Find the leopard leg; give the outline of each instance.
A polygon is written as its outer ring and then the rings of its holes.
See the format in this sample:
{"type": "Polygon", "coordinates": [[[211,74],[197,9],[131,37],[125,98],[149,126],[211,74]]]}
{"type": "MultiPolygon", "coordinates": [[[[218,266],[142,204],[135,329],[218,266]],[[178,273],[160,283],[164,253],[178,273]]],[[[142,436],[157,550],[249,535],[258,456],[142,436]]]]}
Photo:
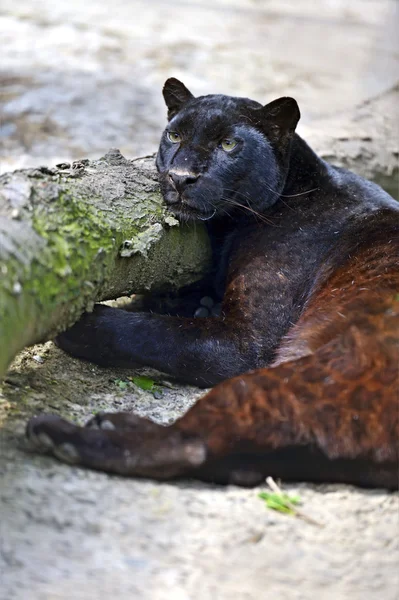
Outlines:
{"type": "Polygon", "coordinates": [[[63,462],[82,465],[94,469],[124,475],[144,476],[162,480],[172,478],[195,468],[205,460],[206,450],[202,441],[195,437],[160,426],[148,420],[128,414],[129,426],[118,429],[112,424],[112,418],[122,419],[114,415],[104,418],[100,427],[94,429],[92,422],[89,427],[79,427],[54,415],[43,415],[30,419],[25,433],[33,448],[41,452],[51,454],[63,462]]]}
{"type": "Polygon", "coordinates": [[[160,479],[187,476],[224,483],[254,485],[268,475],[298,480],[351,482],[360,485],[394,488],[398,486],[398,463],[397,442],[399,430],[396,394],[397,378],[397,358],[393,351],[395,341],[390,336],[383,349],[375,335],[372,339],[352,326],[345,334],[332,341],[313,355],[272,368],[254,371],[219,384],[173,425],[164,427],[128,413],[101,414],[92,419],[85,428],[78,427],[51,415],[33,418],[28,425],[27,436],[38,446],[62,460],[109,472],[160,479]]]}

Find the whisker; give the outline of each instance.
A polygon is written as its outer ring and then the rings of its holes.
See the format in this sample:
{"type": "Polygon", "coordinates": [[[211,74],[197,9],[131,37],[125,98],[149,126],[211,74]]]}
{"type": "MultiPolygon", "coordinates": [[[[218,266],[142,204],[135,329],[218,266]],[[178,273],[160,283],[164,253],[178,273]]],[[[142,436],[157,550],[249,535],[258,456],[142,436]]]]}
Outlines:
{"type": "Polygon", "coordinates": [[[253,214],[265,223],[272,226],[278,227],[280,226],[275,225],[275,223],[257,211],[246,205],[240,203],[236,201],[229,198],[222,197],[221,199],[231,205],[248,211],[253,214]]]}
{"type": "MultiPolygon", "coordinates": [[[[305,195],[314,191],[316,191],[320,189],[319,187],[317,187],[295,194],[288,195],[280,194],[278,194],[282,197],[287,198],[292,198],[300,196],[305,195]]],[[[270,191],[273,191],[270,189],[269,187],[270,191]]]]}
{"type": "Polygon", "coordinates": [[[264,222],[270,225],[275,226],[275,224],[261,213],[252,208],[249,203],[250,199],[248,195],[238,191],[238,190],[229,189],[224,187],[225,191],[230,191],[238,195],[243,197],[249,204],[240,204],[237,200],[229,198],[223,197],[222,199],[230,203],[230,204],[251,212],[256,216],[257,216],[264,222]]]}
{"type": "MultiPolygon", "coordinates": [[[[312,188],[299,193],[293,194],[282,194],[273,189],[265,184],[264,183],[264,187],[277,196],[285,198],[292,198],[301,196],[316,191],[320,189],[319,187],[312,188]]],[[[249,197],[245,194],[236,190],[227,188],[223,188],[227,191],[230,191],[240,195],[247,198],[249,197]]]]}

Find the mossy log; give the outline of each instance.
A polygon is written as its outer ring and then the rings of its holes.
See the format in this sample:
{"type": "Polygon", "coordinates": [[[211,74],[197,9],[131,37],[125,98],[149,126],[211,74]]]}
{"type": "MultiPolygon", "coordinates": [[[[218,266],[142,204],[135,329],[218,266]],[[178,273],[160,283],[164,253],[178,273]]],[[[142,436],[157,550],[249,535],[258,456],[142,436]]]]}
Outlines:
{"type": "Polygon", "coordinates": [[[0,378],[17,352],[25,346],[47,340],[76,321],[84,310],[90,310],[94,303],[124,295],[179,287],[199,279],[206,270],[210,256],[209,244],[205,228],[181,226],[165,209],[159,190],[153,158],[129,161],[114,149],[98,161],[85,160],[52,168],[41,168],[7,173],[0,177],[0,378]]]}

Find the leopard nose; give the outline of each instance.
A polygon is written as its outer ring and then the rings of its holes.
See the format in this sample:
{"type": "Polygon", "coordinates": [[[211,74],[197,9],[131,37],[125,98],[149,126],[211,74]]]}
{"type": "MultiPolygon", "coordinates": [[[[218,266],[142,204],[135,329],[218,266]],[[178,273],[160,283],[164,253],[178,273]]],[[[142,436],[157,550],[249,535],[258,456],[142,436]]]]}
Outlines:
{"type": "Polygon", "coordinates": [[[180,191],[184,189],[187,185],[195,183],[199,177],[199,174],[194,173],[190,172],[180,171],[169,171],[169,178],[173,183],[176,189],[180,191]]]}

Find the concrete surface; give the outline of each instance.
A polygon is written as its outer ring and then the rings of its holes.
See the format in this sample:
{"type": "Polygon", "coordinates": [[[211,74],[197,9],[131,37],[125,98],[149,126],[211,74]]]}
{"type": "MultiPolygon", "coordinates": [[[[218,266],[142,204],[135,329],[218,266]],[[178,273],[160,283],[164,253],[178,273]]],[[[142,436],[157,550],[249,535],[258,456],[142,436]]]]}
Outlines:
{"type": "MultiPolygon", "coordinates": [[[[23,441],[24,422],[30,415],[47,410],[81,422],[97,410],[127,408],[165,423],[177,418],[202,392],[193,388],[163,385],[160,399],[132,385],[125,371],[103,370],[65,356],[50,343],[23,351],[15,360],[0,391],[0,600],[95,600],[112,597],[119,600],[266,600],[399,600],[399,496],[381,490],[367,491],[338,485],[285,485],[284,489],[301,494],[304,510],[325,524],[323,529],[268,510],[257,496],[259,489],[222,488],[188,481],[162,485],[149,481],[127,480],[61,465],[49,458],[27,453],[23,441]]],[[[154,151],[165,119],[160,89],[167,76],[179,76],[197,94],[216,91],[251,96],[265,102],[285,93],[298,98],[304,116],[300,131],[321,137],[328,152],[328,123],[338,128],[355,106],[391,88],[397,79],[397,3],[393,0],[296,0],[219,0],[173,1],[115,0],[111,5],[97,2],[0,0],[1,63],[0,68],[0,157],[2,170],[103,154],[111,146],[118,146],[127,157],[154,151]]]]}

